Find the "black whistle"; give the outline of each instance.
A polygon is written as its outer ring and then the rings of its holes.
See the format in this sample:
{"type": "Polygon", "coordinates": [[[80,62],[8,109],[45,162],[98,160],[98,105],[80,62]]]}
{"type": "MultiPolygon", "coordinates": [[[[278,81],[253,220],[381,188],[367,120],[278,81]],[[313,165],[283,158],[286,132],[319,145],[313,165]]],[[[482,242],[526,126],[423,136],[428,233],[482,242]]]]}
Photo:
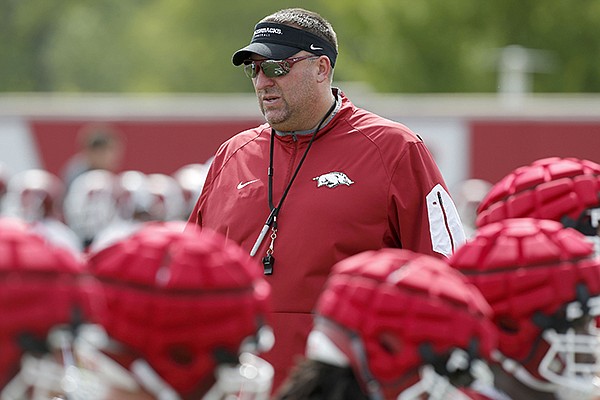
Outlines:
{"type": "Polygon", "coordinates": [[[269,254],[264,257],[263,257],[262,261],[264,269],[264,275],[271,275],[273,272],[273,266],[275,262],[275,261],[274,257],[270,254],[269,254]]]}

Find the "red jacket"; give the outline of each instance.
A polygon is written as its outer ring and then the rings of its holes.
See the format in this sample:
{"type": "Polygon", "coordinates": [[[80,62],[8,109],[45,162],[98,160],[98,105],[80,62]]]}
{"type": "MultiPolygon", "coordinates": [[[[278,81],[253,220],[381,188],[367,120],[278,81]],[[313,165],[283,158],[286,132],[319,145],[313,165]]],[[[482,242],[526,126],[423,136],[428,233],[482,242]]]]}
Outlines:
{"type": "MultiPolygon", "coordinates": [[[[449,196],[441,174],[425,144],[405,126],[356,107],[340,91],[341,107],[330,122],[319,131],[279,213],[277,220],[277,236],[274,242],[274,273],[266,277],[272,286],[274,315],[271,321],[277,339],[274,349],[264,357],[276,368],[276,387],[287,374],[297,355],[303,355],[305,340],[312,324],[311,312],[331,267],[337,262],[359,252],[386,247],[399,247],[442,257],[464,242],[464,234],[456,209],[449,196]]],[[[268,201],[268,180],[270,125],[264,125],[242,132],[225,142],[216,153],[201,195],[188,221],[218,231],[250,252],[270,212],[268,201]]],[[[312,135],[292,136],[276,136],[274,145],[273,201],[276,206],[312,135]]],[[[260,263],[271,241],[268,234],[255,257],[260,263]]]]}

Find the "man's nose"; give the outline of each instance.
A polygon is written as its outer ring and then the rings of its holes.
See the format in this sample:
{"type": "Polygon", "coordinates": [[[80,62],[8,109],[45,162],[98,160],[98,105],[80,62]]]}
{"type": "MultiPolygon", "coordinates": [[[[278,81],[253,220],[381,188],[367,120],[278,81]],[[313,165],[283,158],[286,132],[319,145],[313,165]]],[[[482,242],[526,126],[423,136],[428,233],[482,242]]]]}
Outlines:
{"type": "Polygon", "coordinates": [[[274,78],[270,78],[265,75],[262,69],[263,68],[259,68],[256,76],[253,80],[254,86],[258,89],[266,87],[273,86],[274,84],[274,78]]]}

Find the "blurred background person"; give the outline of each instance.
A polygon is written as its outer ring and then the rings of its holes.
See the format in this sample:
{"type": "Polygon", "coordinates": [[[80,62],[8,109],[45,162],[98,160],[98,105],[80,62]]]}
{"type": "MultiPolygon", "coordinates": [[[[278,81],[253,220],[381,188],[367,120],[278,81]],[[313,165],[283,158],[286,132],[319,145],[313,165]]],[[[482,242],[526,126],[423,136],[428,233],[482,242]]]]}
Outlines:
{"type": "Polygon", "coordinates": [[[18,217],[28,222],[35,221],[48,217],[52,217],[58,219],[62,219],[62,203],[65,192],[64,184],[57,176],[42,169],[29,169],[13,175],[8,182],[6,195],[7,199],[3,212],[8,215],[18,217]]]}
{"type": "Polygon", "coordinates": [[[6,195],[2,204],[1,215],[19,218],[31,225],[33,229],[39,233],[49,241],[55,244],[69,249],[77,253],[83,249],[78,236],[64,221],[62,210],[65,188],[63,182],[55,175],[42,169],[29,169],[15,174],[8,180],[6,195]]]}
{"type": "Polygon", "coordinates": [[[593,245],[579,232],[571,228],[565,228],[557,221],[525,218],[517,218],[491,223],[479,229],[471,240],[457,250],[449,260],[451,265],[466,275],[473,284],[479,288],[494,311],[494,320],[499,332],[498,350],[493,353],[496,386],[514,399],[543,400],[549,399],[572,400],[596,399],[600,396],[599,365],[600,343],[597,326],[597,318],[600,314],[600,259],[594,256],[593,245]]]}
{"type": "Polygon", "coordinates": [[[112,223],[117,216],[117,206],[118,182],[115,174],[107,170],[96,169],[85,172],[75,178],[67,190],[63,206],[64,217],[67,225],[78,235],[82,247],[86,252],[98,233],[112,223]]]}
{"type": "Polygon", "coordinates": [[[463,226],[467,238],[470,238],[474,234],[476,227],[477,210],[481,202],[488,193],[492,186],[491,182],[481,179],[468,179],[460,182],[453,190],[453,198],[463,226]]]}
{"type": "Polygon", "coordinates": [[[116,190],[115,197],[116,215],[111,219],[109,223],[95,234],[88,248],[89,251],[93,252],[112,244],[130,235],[140,229],[144,223],[153,220],[151,212],[151,208],[154,196],[150,193],[147,175],[141,171],[133,170],[128,170],[120,173],[116,176],[116,190]]]}
{"type": "Polygon", "coordinates": [[[209,160],[205,163],[195,163],[187,164],[176,170],[172,175],[175,180],[179,183],[183,193],[185,205],[184,220],[188,218],[192,211],[204,185],[210,164],[211,160],[209,160]]]}
{"type": "Polygon", "coordinates": [[[56,395],[68,393],[67,399],[87,399],[88,389],[73,373],[72,347],[73,339],[93,314],[93,282],[86,276],[84,259],[65,249],[51,244],[20,219],[3,217],[0,220],[0,398],[4,400],[51,399],[56,395]],[[73,384],[65,386],[67,381],[73,384]]]}
{"type": "Polygon", "coordinates": [[[10,179],[11,175],[9,169],[4,163],[0,162],[0,210],[2,210],[2,205],[4,197],[7,191],[8,183],[10,179]]]}
{"type": "Polygon", "coordinates": [[[250,399],[265,400],[269,398],[274,368],[255,355],[273,346],[273,336],[266,319],[270,303],[270,287],[262,276],[260,267],[235,244],[207,230],[184,230],[182,222],[149,222],[138,232],[92,255],[89,260],[90,271],[100,282],[107,308],[94,318],[107,332],[107,340],[90,353],[103,360],[104,370],[97,372],[107,376],[118,376],[105,399],[250,399]]]}
{"type": "Polygon", "coordinates": [[[124,148],[124,139],[118,130],[114,127],[110,125],[101,123],[92,123],[82,127],[78,135],[78,142],[80,150],[69,159],[63,167],[61,174],[61,178],[68,188],[75,178],[81,174],[90,170],[101,169],[110,171],[116,173],[119,169],[123,158],[124,148]]]}
{"type": "Polygon", "coordinates": [[[437,258],[400,249],[384,249],[361,253],[338,262],[334,267],[317,302],[314,326],[308,338],[305,361],[298,363],[275,397],[280,400],[413,399],[472,399],[457,388],[467,386],[478,378],[487,382],[486,386],[491,387],[491,373],[485,364],[496,344],[496,331],[491,320],[491,309],[478,290],[459,273],[437,258]]]}
{"type": "MultiPolygon", "coordinates": [[[[189,215],[185,215],[186,207],[183,190],[175,178],[169,175],[161,173],[151,173],[147,175],[148,185],[148,189],[152,197],[152,203],[150,207],[151,219],[159,221],[167,221],[186,220],[189,215]]],[[[200,180],[198,183],[203,184],[200,180]]]]}
{"type": "Polygon", "coordinates": [[[493,186],[482,201],[477,211],[476,224],[480,227],[489,223],[509,218],[527,217],[553,220],[560,222],[566,227],[572,227],[585,235],[595,245],[596,253],[600,255],[600,165],[590,160],[574,158],[549,157],[537,160],[528,165],[516,168],[493,186]]]}

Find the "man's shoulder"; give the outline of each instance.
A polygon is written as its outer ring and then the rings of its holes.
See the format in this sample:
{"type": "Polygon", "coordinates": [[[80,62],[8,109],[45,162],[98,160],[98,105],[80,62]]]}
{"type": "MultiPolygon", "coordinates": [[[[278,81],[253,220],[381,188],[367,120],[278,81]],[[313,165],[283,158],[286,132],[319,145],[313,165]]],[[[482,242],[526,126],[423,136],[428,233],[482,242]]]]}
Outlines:
{"type": "Polygon", "coordinates": [[[393,140],[394,141],[400,140],[408,142],[421,142],[420,137],[407,126],[401,122],[395,121],[371,111],[354,105],[349,100],[346,104],[345,120],[349,124],[356,130],[373,139],[379,141],[393,140]]]}
{"type": "Polygon", "coordinates": [[[247,129],[236,134],[224,142],[222,146],[231,148],[232,147],[237,148],[246,144],[256,139],[262,135],[269,132],[270,128],[267,123],[251,128],[247,129]]]}
{"type": "Polygon", "coordinates": [[[234,135],[232,138],[242,138],[255,137],[263,133],[264,132],[269,132],[271,128],[270,127],[268,123],[263,123],[263,124],[250,128],[249,128],[234,135]]]}
{"type": "Polygon", "coordinates": [[[347,120],[352,127],[375,142],[386,143],[390,141],[395,143],[399,142],[410,143],[421,142],[420,138],[412,129],[400,122],[392,120],[383,116],[367,110],[359,108],[355,108],[354,112],[347,120]]]}
{"type": "Polygon", "coordinates": [[[221,166],[225,164],[241,151],[243,152],[243,149],[258,143],[258,146],[268,146],[268,134],[270,129],[268,123],[239,132],[220,145],[215,154],[212,164],[221,166]]]}

